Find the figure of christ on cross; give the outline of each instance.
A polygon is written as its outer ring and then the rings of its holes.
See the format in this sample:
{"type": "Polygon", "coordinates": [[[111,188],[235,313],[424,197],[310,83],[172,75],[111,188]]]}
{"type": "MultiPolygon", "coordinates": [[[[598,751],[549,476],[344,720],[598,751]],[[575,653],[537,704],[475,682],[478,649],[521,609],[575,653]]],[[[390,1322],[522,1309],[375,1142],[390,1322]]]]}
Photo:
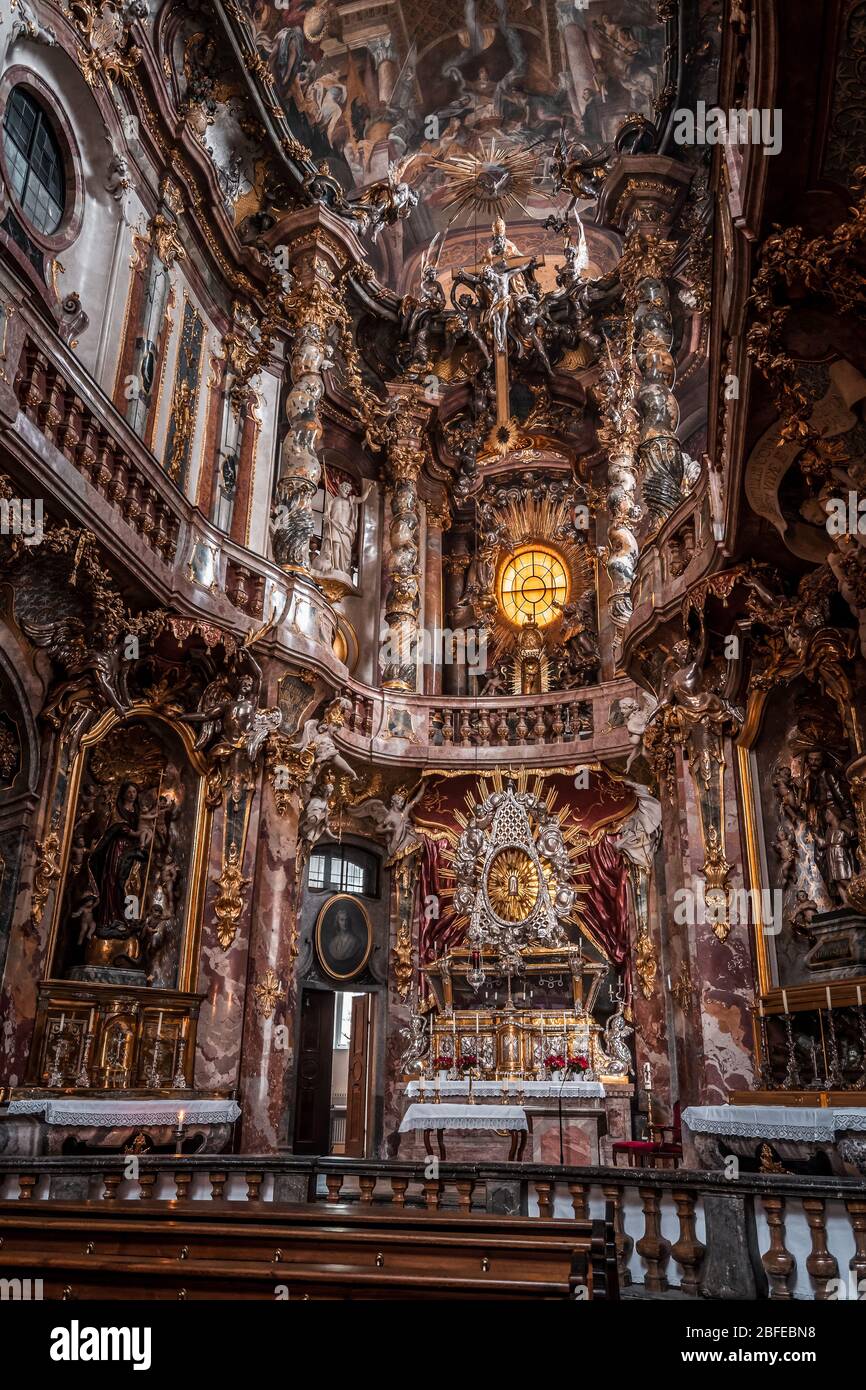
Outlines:
{"type": "Polygon", "coordinates": [[[508,373],[508,321],[512,304],[523,295],[540,296],[540,288],[535,279],[535,270],[544,263],[543,258],[523,256],[506,235],[504,222],[498,218],[492,229],[492,239],[480,265],[458,272],[453,278],[452,299],[457,283],[465,283],[475,290],[482,308],[481,322],[489,325],[493,343],[498,425],[507,425],[510,417],[508,373]]]}

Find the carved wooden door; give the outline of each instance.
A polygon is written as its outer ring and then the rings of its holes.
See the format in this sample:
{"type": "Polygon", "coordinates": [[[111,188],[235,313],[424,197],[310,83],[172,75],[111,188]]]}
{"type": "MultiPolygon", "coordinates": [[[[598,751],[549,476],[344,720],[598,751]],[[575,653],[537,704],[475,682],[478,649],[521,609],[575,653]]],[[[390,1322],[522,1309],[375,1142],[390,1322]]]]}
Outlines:
{"type": "Polygon", "coordinates": [[[371,995],[362,993],[352,999],[351,1027],[348,1066],[345,1155],[364,1157],[366,1148],[366,1125],[368,1094],[368,1068],[371,995]]]}
{"type": "Polygon", "coordinates": [[[302,996],[296,1107],[294,1152],[301,1154],[327,1155],[330,1150],[330,1113],[335,1001],[336,996],[331,991],[307,990],[302,996]]]}

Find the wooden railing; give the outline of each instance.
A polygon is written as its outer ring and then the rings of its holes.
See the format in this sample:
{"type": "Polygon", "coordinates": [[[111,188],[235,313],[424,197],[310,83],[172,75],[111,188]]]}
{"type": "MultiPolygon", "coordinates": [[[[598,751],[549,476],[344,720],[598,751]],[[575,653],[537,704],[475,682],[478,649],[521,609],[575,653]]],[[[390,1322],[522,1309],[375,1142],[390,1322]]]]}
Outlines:
{"type": "Polygon", "coordinates": [[[0,1200],[126,1200],[361,1203],[539,1216],[549,1220],[603,1218],[608,1202],[613,1206],[621,1282],[642,1284],[649,1293],[675,1288],[688,1295],[731,1296],[731,1269],[735,1270],[741,1296],[779,1299],[848,1298],[866,1295],[866,1192],[860,1179],[763,1174],[726,1179],[722,1173],[684,1169],[641,1170],[607,1167],[564,1168],[521,1164],[473,1164],[272,1156],[159,1154],[103,1157],[0,1156],[0,1200]],[[749,1249],[760,1255],[750,1268],[749,1249]]]}

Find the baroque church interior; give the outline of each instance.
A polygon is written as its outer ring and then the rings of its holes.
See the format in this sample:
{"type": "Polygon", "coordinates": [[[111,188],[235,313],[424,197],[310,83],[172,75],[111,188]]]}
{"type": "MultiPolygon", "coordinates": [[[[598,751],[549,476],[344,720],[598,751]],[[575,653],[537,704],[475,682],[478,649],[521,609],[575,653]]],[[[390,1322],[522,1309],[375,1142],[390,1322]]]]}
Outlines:
{"type": "Polygon", "coordinates": [[[779,1300],[786,1306],[866,1296],[866,667],[866,343],[864,333],[866,3],[861,0],[53,0],[3,0],[0,51],[0,1276],[16,1298],[36,1279],[45,1299],[493,1298],[779,1300]],[[182,1267],[158,1245],[169,1229],[188,1256],[182,1267]]]}

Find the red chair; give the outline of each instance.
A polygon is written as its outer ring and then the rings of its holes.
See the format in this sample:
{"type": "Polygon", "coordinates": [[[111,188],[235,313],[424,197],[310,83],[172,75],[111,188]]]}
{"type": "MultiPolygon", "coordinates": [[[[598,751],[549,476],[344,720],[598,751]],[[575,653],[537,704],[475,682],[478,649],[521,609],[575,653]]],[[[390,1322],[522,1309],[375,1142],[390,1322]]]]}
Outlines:
{"type": "Polygon", "coordinates": [[[673,1124],[669,1126],[656,1126],[651,1124],[651,1132],[663,1135],[661,1139],[617,1141],[612,1146],[613,1165],[618,1167],[618,1156],[621,1152],[627,1156],[627,1167],[678,1167],[683,1155],[681,1132],[680,1103],[674,1105],[673,1124]]]}

